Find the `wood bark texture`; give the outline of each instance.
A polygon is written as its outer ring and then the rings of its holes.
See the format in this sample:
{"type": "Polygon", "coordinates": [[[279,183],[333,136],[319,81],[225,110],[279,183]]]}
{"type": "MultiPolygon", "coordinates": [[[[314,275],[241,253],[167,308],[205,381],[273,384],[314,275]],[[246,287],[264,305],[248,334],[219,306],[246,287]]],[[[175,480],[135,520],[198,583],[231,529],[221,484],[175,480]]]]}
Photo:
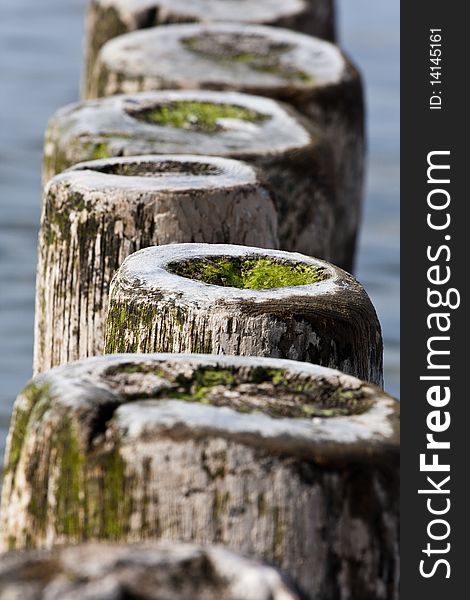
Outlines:
{"type": "Polygon", "coordinates": [[[278,247],[276,211],[270,193],[261,181],[257,172],[250,166],[235,160],[203,156],[165,155],[108,159],[83,163],[51,180],[45,190],[39,240],[36,297],[34,372],[37,373],[66,362],[104,353],[104,332],[109,286],[113,275],[125,258],[137,250],[150,246],[186,242],[258,244],[267,248],[278,247]]]}
{"type": "Polygon", "coordinates": [[[19,549],[100,539],[128,542],[160,539],[190,541],[199,544],[221,543],[239,552],[266,560],[289,572],[312,597],[324,600],[393,600],[398,598],[398,467],[399,403],[375,387],[330,369],[291,361],[257,358],[172,355],[124,355],[89,359],[54,369],[32,381],[16,401],[7,447],[1,511],[3,546],[19,549]]]}
{"type": "Polygon", "coordinates": [[[226,0],[222,2],[210,0],[137,0],[90,0],[87,11],[85,41],[85,57],[84,88],[83,93],[86,98],[89,78],[100,49],[107,41],[125,33],[166,24],[190,22],[232,21],[277,26],[295,30],[333,41],[335,37],[335,13],[333,0],[226,0]]]}
{"type": "Polygon", "coordinates": [[[383,383],[383,345],[380,325],[374,308],[365,290],[351,275],[328,263],[299,254],[241,246],[197,244],[178,244],[144,249],[128,257],[113,279],[106,325],[105,352],[188,352],[285,358],[314,363],[337,369],[378,385],[383,383]],[[269,289],[242,289],[223,278],[207,280],[189,275],[180,276],[194,268],[208,271],[233,269],[264,268],[262,277],[268,278],[271,265],[294,270],[314,270],[319,280],[309,285],[285,285],[274,280],[269,289]]]}
{"type": "Polygon", "coordinates": [[[180,543],[154,543],[130,545],[92,543],[74,547],[58,548],[48,551],[36,551],[9,553],[0,558],[0,596],[2,600],[17,598],[23,600],[95,600],[99,599],[154,600],[308,600],[308,596],[303,593],[281,573],[274,568],[240,556],[221,547],[201,547],[180,543]]]}
{"type": "Polygon", "coordinates": [[[364,175],[364,105],[362,84],[360,74],[349,58],[336,46],[326,41],[279,28],[230,24],[194,25],[172,25],[126,34],[107,43],[100,52],[92,76],[89,97],[108,96],[112,94],[165,89],[203,89],[232,90],[265,96],[289,103],[315,123],[330,142],[335,158],[335,174],[340,212],[337,216],[336,228],[347,238],[338,264],[346,265],[354,255],[361,211],[364,175]]]}
{"type": "Polygon", "coordinates": [[[278,214],[280,247],[287,250],[298,251],[339,263],[346,240],[341,229],[336,227],[336,213],[340,210],[335,189],[333,156],[329,145],[314,127],[292,109],[269,99],[242,94],[205,91],[158,92],[109,98],[72,105],[61,110],[52,118],[46,135],[44,171],[44,181],[76,163],[100,157],[146,154],[203,154],[240,159],[260,169],[274,194],[278,214]],[[233,113],[237,118],[223,118],[233,113]]]}

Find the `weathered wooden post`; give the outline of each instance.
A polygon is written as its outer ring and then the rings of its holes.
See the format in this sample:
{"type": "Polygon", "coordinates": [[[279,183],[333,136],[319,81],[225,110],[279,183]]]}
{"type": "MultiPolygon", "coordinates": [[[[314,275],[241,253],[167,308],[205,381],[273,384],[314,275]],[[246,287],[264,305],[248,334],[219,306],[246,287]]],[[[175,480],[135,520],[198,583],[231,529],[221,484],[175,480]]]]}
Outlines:
{"type": "Polygon", "coordinates": [[[350,275],[329,263],[299,254],[241,246],[210,244],[179,244],[170,246],[151,247],[129,256],[117,272],[111,285],[110,301],[106,324],[105,352],[178,352],[277,357],[309,362],[337,369],[378,385],[383,383],[382,335],[375,310],[364,288],[350,275]]]}
{"type": "Polygon", "coordinates": [[[398,599],[398,513],[399,403],[377,388],[346,375],[314,365],[276,359],[171,355],[127,355],[93,358],[56,368],[32,381],[16,401],[7,447],[1,511],[3,544],[19,549],[95,539],[134,541],[159,538],[206,543],[223,543],[235,550],[272,562],[289,572],[314,598],[348,600],[352,598],[398,599]]]}
{"type": "Polygon", "coordinates": [[[188,242],[258,244],[263,247],[278,247],[276,211],[270,194],[252,167],[238,161],[221,158],[185,155],[167,155],[107,159],[84,163],[51,179],[45,190],[39,240],[36,297],[36,313],[34,367],[35,373],[66,362],[104,353],[104,328],[110,282],[115,271],[127,256],[139,249],[154,245],[188,242]]]}
{"type": "Polygon", "coordinates": [[[353,257],[360,214],[364,174],[364,116],[363,93],[360,75],[348,57],[336,46],[326,41],[279,28],[231,24],[197,25],[170,25],[123,35],[107,43],[98,56],[90,87],[89,97],[106,96],[111,94],[163,89],[204,89],[233,90],[262,95],[288,102],[315,122],[330,141],[335,155],[339,209],[337,228],[347,237],[344,254],[337,262],[343,266],[353,257]]]}
{"type": "Polygon", "coordinates": [[[45,181],[65,168],[82,161],[111,156],[146,154],[206,154],[241,159],[260,169],[274,192],[279,219],[279,235],[281,248],[318,256],[337,263],[344,252],[342,248],[346,241],[342,230],[335,225],[335,214],[339,209],[336,203],[333,157],[329,146],[306,120],[289,108],[269,99],[242,94],[199,91],[159,92],[110,98],[75,104],[61,110],[51,119],[46,136],[44,171],[45,181]]]}
{"type": "Polygon", "coordinates": [[[288,577],[273,567],[238,555],[220,546],[199,547],[192,544],[162,542],[156,543],[125,545],[94,543],[49,550],[10,553],[0,556],[0,597],[33,600],[60,600],[66,599],[95,600],[99,598],[145,598],[149,600],[263,600],[308,600],[308,596],[299,590],[288,577]]]}
{"type": "Polygon", "coordinates": [[[89,0],[86,21],[85,52],[86,63],[84,76],[85,96],[89,78],[99,50],[106,42],[120,35],[137,30],[173,23],[218,21],[227,22],[240,22],[278,26],[296,30],[322,38],[335,40],[335,13],[333,0],[226,0],[222,1],[205,0],[127,0],[89,0]]]}

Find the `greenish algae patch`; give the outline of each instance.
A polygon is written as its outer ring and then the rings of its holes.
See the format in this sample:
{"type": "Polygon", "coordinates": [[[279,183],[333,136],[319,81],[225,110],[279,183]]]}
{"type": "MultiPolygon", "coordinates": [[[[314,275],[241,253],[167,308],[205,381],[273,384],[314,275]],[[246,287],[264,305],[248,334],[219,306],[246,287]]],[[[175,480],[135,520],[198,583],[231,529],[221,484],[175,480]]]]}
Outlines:
{"type": "Polygon", "coordinates": [[[283,520],[282,513],[280,508],[275,505],[272,509],[272,517],[275,527],[273,543],[273,556],[275,560],[281,562],[283,558],[283,548],[285,536],[285,525],[283,520]]]}
{"type": "Polygon", "coordinates": [[[81,452],[78,437],[70,419],[64,418],[59,429],[54,433],[54,445],[60,461],[59,470],[59,476],[57,481],[56,494],[57,533],[62,534],[71,539],[77,540],[82,538],[82,524],[80,519],[81,495],[81,490],[83,483],[83,471],[85,464],[85,458],[81,452]]]}
{"type": "MultiPolygon", "coordinates": [[[[28,431],[28,427],[31,420],[32,413],[35,406],[39,404],[39,411],[42,406],[44,410],[50,405],[49,386],[46,384],[37,384],[33,382],[26,387],[22,394],[25,404],[24,408],[16,407],[12,420],[12,431],[10,440],[9,451],[6,463],[5,471],[14,474],[20,459],[23,447],[28,431]]],[[[41,416],[36,412],[35,417],[41,416]]]]}
{"type": "Polygon", "coordinates": [[[225,119],[232,119],[256,123],[260,123],[267,120],[268,116],[247,108],[231,104],[191,101],[180,101],[158,106],[151,109],[136,112],[131,115],[135,118],[156,125],[187,129],[208,133],[214,133],[221,129],[220,120],[225,119]]]}
{"type": "Polygon", "coordinates": [[[254,383],[258,383],[271,382],[275,384],[287,383],[287,371],[284,369],[271,369],[258,366],[253,368],[251,372],[251,381],[254,383]]]}
{"type": "Polygon", "coordinates": [[[228,407],[241,413],[260,413],[275,418],[331,418],[364,413],[372,407],[373,400],[364,397],[362,390],[346,390],[325,385],[311,388],[307,382],[303,384],[288,381],[283,370],[271,369],[261,375],[257,372],[255,378],[241,379],[237,373],[226,370],[209,370],[203,368],[195,371],[191,377],[179,375],[171,382],[172,386],[161,390],[156,397],[160,399],[174,399],[222,407],[228,407]]]}
{"type": "Polygon", "coordinates": [[[180,276],[201,281],[208,284],[234,288],[255,290],[297,286],[313,284],[326,278],[321,269],[302,263],[287,263],[269,258],[251,258],[225,257],[221,256],[190,260],[172,263],[168,266],[168,270],[180,276]]]}
{"type": "MultiPolygon", "coordinates": [[[[111,298],[106,323],[105,345],[104,354],[118,353],[155,352],[174,352],[175,340],[179,335],[184,324],[184,319],[179,309],[168,308],[165,312],[157,311],[153,303],[144,304],[129,301],[119,302],[111,298]],[[168,325],[163,335],[154,335],[159,323],[164,323],[168,325]]],[[[192,339],[191,352],[211,354],[213,349],[211,336],[199,337],[196,332],[192,339]]]]}
{"type": "Polygon", "coordinates": [[[300,381],[295,377],[289,379],[287,370],[256,367],[251,370],[223,368],[213,368],[202,366],[193,370],[191,374],[172,373],[168,365],[160,366],[128,363],[113,367],[106,372],[106,377],[118,378],[118,385],[125,386],[126,376],[138,373],[144,375],[149,374],[163,378],[168,383],[145,397],[157,400],[177,400],[220,407],[228,407],[240,413],[260,413],[275,418],[290,418],[309,419],[317,417],[330,418],[364,413],[372,407],[373,400],[364,396],[361,388],[348,390],[335,387],[332,383],[306,380],[300,381]]]}
{"type": "Polygon", "coordinates": [[[90,155],[91,160],[96,160],[108,158],[111,156],[109,151],[108,146],[104,141],[93,146],[93,147],[91,151],[91,157],[90,155]]]}
{"type": "Polygon", "coordinates": [[[128,530],[131,511],[129,496],[126,490],[127,486],[127,481],[125,469],[125,464],[120,452],[120,444],[116,443],[112,450],[103,455],[100,459],[101,470],[103,478],[103,506],[101,510],[102,517],[100,528],[99,536],[106,539],[115,540],[121,540],[128,530]]]}
{"type": "Polygon", "coordinates": [[[218,62],[239,63],[247,65],[252,70],[273,75],[288,81],[298,81],[304,83],[313,83],[313,77],[307,72],[281,60],[283,56],[294,48],[291,44],[273,41],[263,36],[220,32],[212,34],[205,33],[204,36],[197,36],[182,39],[182,45],[192,52],[218,62]]]}

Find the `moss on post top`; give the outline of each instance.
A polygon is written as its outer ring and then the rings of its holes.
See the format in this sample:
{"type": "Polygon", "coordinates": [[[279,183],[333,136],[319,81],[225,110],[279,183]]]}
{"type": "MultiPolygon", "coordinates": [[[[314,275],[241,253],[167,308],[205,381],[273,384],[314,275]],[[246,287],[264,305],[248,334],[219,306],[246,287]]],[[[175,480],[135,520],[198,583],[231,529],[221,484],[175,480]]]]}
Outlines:
{"type": "Polygon", "coordinates": [[[223,23],[208,24],[186,24],[161,26],[125,34],[109,41],[101,50],[98,60],[108,73],[114,73],[124,81],[141,77],[156,89],[173,89],[193,87],[219,89],[223,86],[248,91],[258,90],[262,94],[264,89],[314,90],[320,87],[336,85],[347,78],[358,75],[350,60],[334,45],[324,40],[285,29],[265,26],[223,23]]]}
{"type": "Polygon", "coordinates": [[[44,158],[46,179],[71,166],[84,161],[122,156],[174,154],[196,154],[238,158],[252,160],[258,156],[282,156],[287,152],[304,150],[309,151],[318,145],[319,135],[316,129],[293,110],[273,100],[256,96],[231,92],[199,91],[161,91],[118,96],[77,103],[61,109],[51,119],[46,133],[44,158]]]}
{"type": "Polygon", "coordinates": [[[168,270],[182,277],[193,279],[212,285],[254,290],[309,285],[318,282],[327,277],[323,269],[308,264],[297,262],[286,262],[266,256],[240,257],[234,257],[216,256],[172,263],[168,264],[168,270]]]}
{"type": "Polygon", "coordinates": [[[196,306],[208,308],[218,302],[257,302],[258,308],[266,301],[271,312],[277,307],[283,311],[294,296],[302,305],[297,305],[297,311],[313,309],[316,302],[323,303],[327,311],[334,310],[338,299],[360,301],[370,302],[364,290],[354,278],[335,266],[321,260],[297,253],[245,246],[222,244],[181,243],[147,248],[130,255],[123,263],[115,275],[113,285],[115,292],[113,298],[122,302],[126,298],[133,302],[151,305],[153,297],[175,298],[175,306],[196,306]]]}
{"type": "Polygon", "coordinates": [[[213,133],[223,128],[224,120],[228,119],[255,123],[259,123],[269,119],[269,115],[262,114],[246,107],[220,103],[184,100],[166,104],[162,104],[155,107],[133,112],[132,116],[137,119],[151,124],[192,130],[207,133],[213,133]]]}
{"type": "Polygon", "coordinates": [[[246,35],[240,33],[222,32],[196,35],[192,37],[186,37],[181,40],[182,44],[192,52],[208,59],[230,63],[240,63],[246,65],[249,69],[263,73],[271,74],[291,82],[298,81],[308,83],[313,83],[313,76],[306,71],[291,64],[283,62],[282,57],[295,49],[293,44],[280,41],[274,41],[260,34],[246,35]]]}
{"type": "Polygon", "coordinates": [[[205,355],[131,354],[92,358],[56,368],[35,379],[17,399],[7,447],[6,469],[14,475],[30,427],[39,428],[50,422],[66,424],[78,433],[77,450],[95,449],[107,438],[106,431],[110,429],[120,432],[119,436],[123,443],[132,439],[151,440],[152,435],[198,436],[202,434],[230,439],[277,453],[285,453],[315,460],[354,460],[360,457],[368,459],[398,450],[398,433],[399,403],[375,387],[334,370],[294,361],[251,357],[220,357],[205,355]]]}

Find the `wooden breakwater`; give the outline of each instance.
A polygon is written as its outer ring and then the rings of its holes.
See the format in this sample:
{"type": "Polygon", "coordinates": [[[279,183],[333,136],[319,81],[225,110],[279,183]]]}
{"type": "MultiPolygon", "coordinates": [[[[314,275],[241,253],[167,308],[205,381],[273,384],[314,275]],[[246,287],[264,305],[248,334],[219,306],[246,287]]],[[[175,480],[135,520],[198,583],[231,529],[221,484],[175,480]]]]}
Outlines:
{"type": "Polygon", "coordinates": [[[337,206],[335,234],[343,240],[343,253],[335,262],[351,271],[360,216],[364,174],[364,104],[362,82],[359,72],[349,57],[336,46],[324,40],[278,28],[223,23],[210,25],[177,25],[157,27],[120,36],[106,43],[99,53],[90,83],[88,98],[152,90],[177,89],[199,89],[232,90],[265,96],[290,104],[317,126],[330,144],[334,159],[337,206]]]}
{"type": "Polygon", "coordinates": [[[365,291],[353,277],[331,264],[299,254],[243,246],[208,244],[178,244],[147,248],[128,257],[117,272],[112,282],[105,337],[105,352],[192,352],[229,355],[268,356],[295,359],[338,369],[378,385],[383,383],[382,360],[383,346],[380,326],[374,309],[365,291]]]}
{"type": "Polygon", "coordinates": [[[85,48],[85,67],[83,76],[84,96],[88,94],[88,85],[100,50],[106,42],[122,34],[142,29],[175,23],[218,21],[271,25],[295,30],[334,41],[336,36],[334,0],[226,0],[219,2],[208,0],[162,0],[91,0],[88,5],[86,21],[85,48]]]}
{"type": "MultiPolygon", "coordinates": [[[[250,577],[258,577],[265,596],[244,583],[243,559],[231,554],[224,563],[211,548],[197,555],[219,583],[216,592],[193,568],[178,576],[179,540],[211,545],[221,543],[238,552],[269,561],[290,573],[313,599],[398,599],[399,404],[370,383],[382,384],[382,342],[379,321],[365,291],[352,276],[322,259],[351,268],[360,213],[363,164],[363,118],[361,81],[353,64],[332,44],[281,28],[305,29],[273,12],[270,18],[243,18],[244,23],[173,25],[142,20],[121,32],[99,23],[88,87],[106,95],[125,90],[132,94],[86,101],[61,110],[51,121],[45,140],[44,194],[39,251],[36,312],[35,369],[42,372],[16,399],[7,446],[1,513],[3,550],[44,548],[103,540],[125,544],[115,552],[134,553],[133,542],[170,540],[163,560],[185,584],[170,592],[179,600],[196,598],[247,598],[305,598],[277,572],[250,563],[250,577]],[[123,33],[144,27],[144,23],[159,25],[148,32],[123,33]],[[127,351],[125,355],[91,358],[104,352],[127,351]],[[163,72],[172,63],[171,84],[163,72]]],[[[6,554],[0,562],[0,575],[23,586],[26,564],[54,564],[50,578],[63,571],[71,581],[76,577],[62,561],[68,550],[53,550],[51,555],[6,554]]],[[[105,560],[95,545],[80,548],[83,562],[105,560]]],[[[136,555],[158,572],[158,547],[136,555]]],[[[304,17],[332,4],[318,0],[304,1],[304,17]]],[[[153,597],[161,580],[132,579],[153,597]]],[[[108,585],[129,586],[114,573],[110,557],[108,585]]],[[[90,586],[98,591],[104,582],[95,579],[90,586]]],[[[157,5],[147,2],[148,19],[157,5]]]]}
{"type": "Polygon", "coordinates": [[[203,242],[243,244],[257,244],[267,248],[278,247],[277,217],[272,195],[255,169],[241,162],[217,157],[198,157],[182,155],[165,155],[108,159],[81,164],[51,179],[45,189],[38,249],[34,372],[38,372],[77,359],[102,353],[104,348],[104,324],[108,301],[109,286],[114,273],[127,256],[149,246],[188,242],[203,242]]]}
{"type": "Polygon", "coordinates": [[[2,542],[16,548],[42,547],[93,540],[139,541],[158,538],[224,544],[238,551],[273,562],[289,572],[314,597],[384,598],[396,586],[398,532],[398,429],[399,403],[374,386],[333,370],[300,362],[250,357],[221,357],[206,355],[124,355],[91,358],[50,370],[26,387],[16,401],[7,451],[6,473],[2,498],[2,542]],[[343,574],[340,579],[330,576],[336,569],[343,574]]]}

